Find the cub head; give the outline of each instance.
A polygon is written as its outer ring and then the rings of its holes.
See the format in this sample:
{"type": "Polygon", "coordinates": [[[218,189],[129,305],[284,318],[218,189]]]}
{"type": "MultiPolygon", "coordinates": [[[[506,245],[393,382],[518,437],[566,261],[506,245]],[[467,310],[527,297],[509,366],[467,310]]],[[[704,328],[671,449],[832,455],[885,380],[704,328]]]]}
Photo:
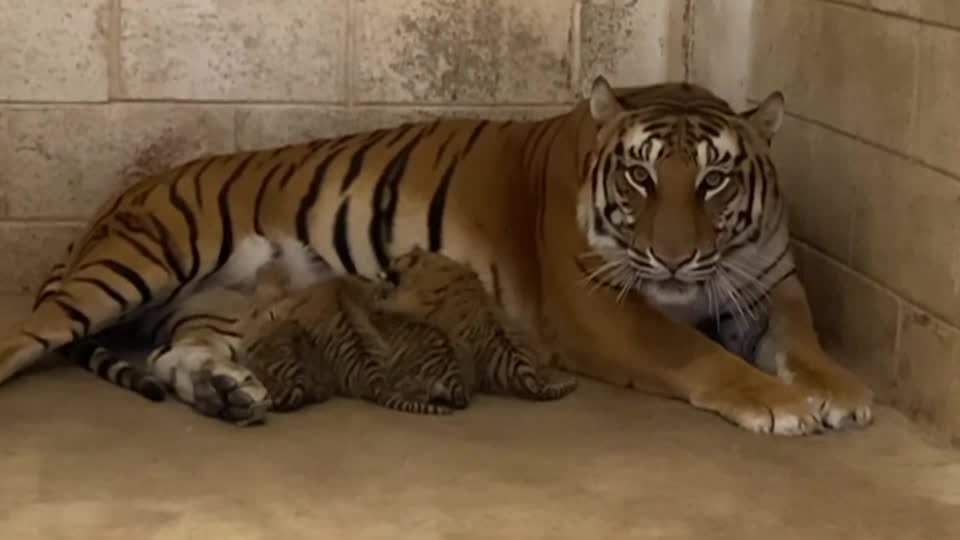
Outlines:
{"type": "Polygon", "coordinates": [[[717,279],[726,256],[740,248],[758,242],[770,227],[767,210],[776,190],[776,172],[769,157],[770,144],[783,119],[783,96],[776,91],[755,108],[738,114],[727,103],[702,87],[675,82],[627,90],[616,91],[600,76],[594,81],[587,104],[596,129],[595,145],[589,156],[578,200],[578,221],[597,263],[588,270],[591,278],[619,289],[622,294],[634,289],[659,306],[696,303],[711,280],[717,279]]]}
{"type": "Polygon", "coordinates": [[[483,294],[483,285],[478,276],[469,266],[444,255],[416,246],[408,251],[391,259],[385,271],[380,274],[380,280],[386,284],[386,288],[381,288],[380,305],[387,309],[397,309],[407,311],[428,309],[438,306],[451,297],[475,294],[483,294]]]}
{"type": "Polygon", "coordinates": [[[467,265],[456,261],[447,256],[416,246],[403,254],[391,259],[385,271],[381,273],[381,279],[397,287],[433,288],[446,286],[455,281],[470,279],[479,279],[475,272],[467,265]]]}

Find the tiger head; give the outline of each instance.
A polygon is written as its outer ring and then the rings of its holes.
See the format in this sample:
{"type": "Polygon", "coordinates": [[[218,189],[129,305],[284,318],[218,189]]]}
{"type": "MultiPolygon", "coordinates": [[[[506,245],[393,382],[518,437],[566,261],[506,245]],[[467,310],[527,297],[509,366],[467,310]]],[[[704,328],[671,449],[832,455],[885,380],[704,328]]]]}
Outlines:
{"type": "Polygon", "coordinates": [[[725,257],[740,248],[759,242],[770,227],[764,220],[776,188],[776,172],[769,157],[771,141],[783,121],[783,95],[775,91],[758,106],[743,113],[735,113],[727,103],[702,87],[680,83],[669,83],[629,90],[614,91],[604,78],[596,78],[587,102],[597,132],[594,150],[590,153],[578,200],[578,222],[596,262],[588,272],[591,278],[626,292],[635,290],[657,305],[681,305],[696,302],[711,280],[716,280],[725,257]]]}

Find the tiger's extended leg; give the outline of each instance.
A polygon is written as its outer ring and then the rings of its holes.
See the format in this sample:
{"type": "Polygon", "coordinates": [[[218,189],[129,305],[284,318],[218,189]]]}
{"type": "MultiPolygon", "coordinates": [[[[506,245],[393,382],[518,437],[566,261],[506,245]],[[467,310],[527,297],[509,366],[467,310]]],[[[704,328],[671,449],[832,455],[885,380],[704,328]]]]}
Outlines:
{"type": "Polygon", "coordinates": [[[565,294],[546,297],[546,314],[557,313],[563,316],[548,318],[550,332],[563,346],[565,354],[561,355],[561,367],[605,382],[639,389],[652,394],[682,399],[699,408],[716,413],[747,430],[785,435],[803,435],[822,431],[821,416],[825,401],[819,393],[812,393],[756,368],[691,327],[671,320],[639,298],[629,295],[619,298],[617,292],[604,287],[593,288],[583,284],[584,272],[578,267],[574,253],[558,257],[558,263],[548,278],[557,280],[550,290],[566,290],[565,294]]]}
{"type": "Polygon", "coordinates": [[[793,275],[776,286],[771,292],[772,310],[769,330],[759,344],[757,358],[758,366],[811,394],[823,396],[823,420],[830,428],[863,427],[872,423],[871,404],[874,392],[854,375],[831,358],[820,345],[813,323],[805,292],[797,276],[793,275]]]}
{"type": "Polygon", "coordinates": [[[144,325],[158,346],[147,358],[147,369],[171,388],[180,399],[202,414],[223,419],[242,426],[263,421],[271,405],[267,390],[249,369],[236,362],[237,352],[241,345],[243,320],[238,316],[246,309],[251,309],[248,297],[242,293],[223,288],[213,288],[195,294],[168,316],[155,315],[145,320],[144,325]]]}

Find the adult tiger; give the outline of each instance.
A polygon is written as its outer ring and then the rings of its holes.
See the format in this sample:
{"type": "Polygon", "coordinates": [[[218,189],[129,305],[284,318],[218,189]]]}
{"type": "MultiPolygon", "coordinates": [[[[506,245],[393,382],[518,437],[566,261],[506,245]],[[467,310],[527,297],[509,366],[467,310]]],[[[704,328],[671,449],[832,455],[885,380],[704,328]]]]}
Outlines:
{"type": "MultiPolygon", "coordinates": [[[[249,280],[265,260],[257,240],[265,238],[283,247],[295,265],[317,255],[338,271],[374,276],[393,255],[421,245],[473,266],[508,312],[554,338],[565,351],[561,366],[592,378],[686,400],[752,431],[792,435],[871,422],[872,391],[820,349],[789,249],[786,217],[768,147],[783,118],[783,97],[775,92],[756,108],[739,114],[705,88],[676,82],[616,91],[600,76],[587,97],[568,112],[542,121],[439,120],[260,151],[235,153],[197,160],[145,180],[116,195],[97,215],[75,246],[56,285],[17,330],[0,341],[0,382],[36,361],[42,354],[160,307],[168,307],[222,280],[249,280]],[[696,329],[710,325],[714,341],[696,329]]],[[[244,375],[224,354],[179,354],[172,350],[168,359],[167,382],[198,410],[263,404],[234,395],[244,375]],[[220,367],[213,397],[208,375],[220,367]]]]}

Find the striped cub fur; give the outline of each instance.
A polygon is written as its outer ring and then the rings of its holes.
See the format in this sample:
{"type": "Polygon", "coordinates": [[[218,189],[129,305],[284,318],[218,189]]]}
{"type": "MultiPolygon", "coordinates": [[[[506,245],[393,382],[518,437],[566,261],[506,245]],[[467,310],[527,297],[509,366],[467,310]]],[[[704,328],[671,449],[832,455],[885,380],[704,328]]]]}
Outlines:
{"type": "Polygon", "coordinates": [[[453,408],[466,406],[464,392],[451,346],[442,333],[425,324],[397,315],[381,313],[374,315],[374,285],[358,278],[338,275],[295,293],[280,297],[262,313],[256,315],[262,322],[251,323],[243,342],[240,357],[241,364],[251,371],[267,389],[274,411],[292,411],[313,403],[323,403],[335,395],[367,400],[387,408],[417,414],[450,414],[453,408]]]}
{"type": "Polygon", "coordinates": [[[548,362],[546,347],[505,314],[486,291],[478,275],[468,266],[441,254],[415,247],[407,253],[393,259],[382,277],[392,285],[385,290],[377,305],[385,311],[403,313],[408,316],[421,319],[439,328],[450,337],[458,350],[458,357],[470,390],[537,400],[555,400],[566,396],[576,389],[577,383],[573,376],[548,373],[545,366],[548,362]]]}

